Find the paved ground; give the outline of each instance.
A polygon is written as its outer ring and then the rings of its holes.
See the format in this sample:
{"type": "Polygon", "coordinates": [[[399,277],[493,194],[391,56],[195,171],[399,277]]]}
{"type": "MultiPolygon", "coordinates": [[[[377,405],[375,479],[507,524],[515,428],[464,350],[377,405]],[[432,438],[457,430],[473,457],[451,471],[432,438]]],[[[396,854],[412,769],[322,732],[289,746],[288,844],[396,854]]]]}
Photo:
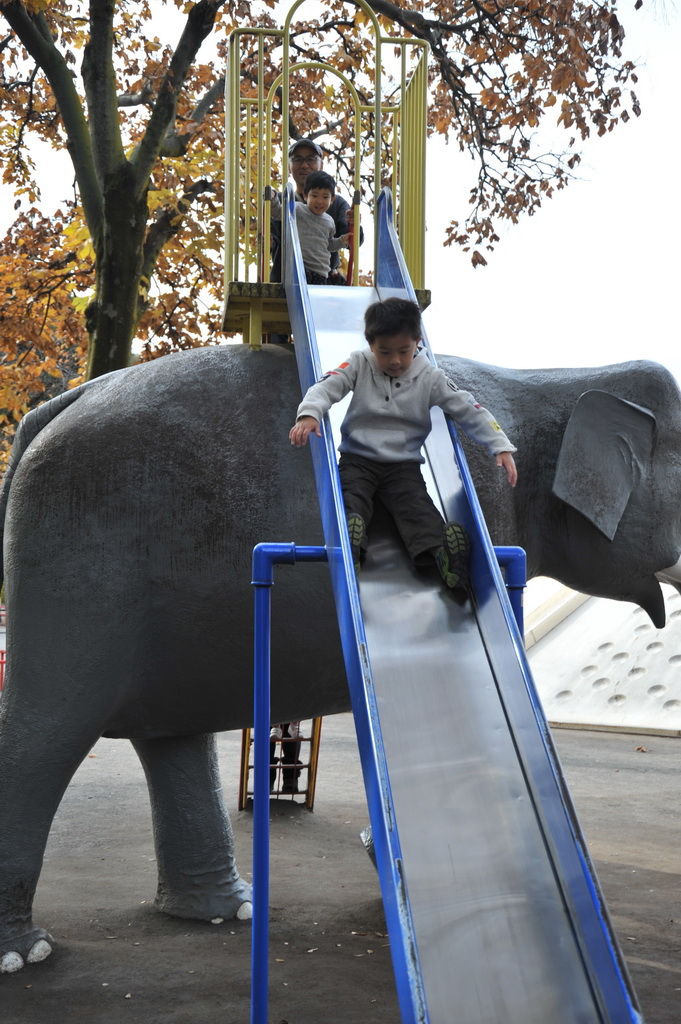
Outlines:
{"type": "MultiPolygon", "coordinates": [[[[214,925],[173,920],[154,912],[155,873],[148,804],[142,771],[126,741],[101,741],[76,775],[55,821],[36,903],[36,921],[53,931],[60,949],[43,964],[0,979],[0,1020],[5,1024],[64,1024],[73,1020],[96,1024],[244,1024],[249,1020],[250,925],[237,923],[214,925]]],[[[271,1024],[399,1024],[389,952],[376,876],[357,838],[366,814],[350,715],[325,719],[315,813],[284,800],[272,804],[273,870],[271,951],[271,1024]]],[[[648,1024],[676,1024],[681,1018],[681,836],[679,794],[681,739],[560,731],[555,734],[568,781],[648,1024]]],[[[228,805],[236,808],[240,735],[228,734],[221,738],[221,760],[228,805]]],[[[250,862],[251,814],[233,812],[242,872],[247,875],[250,862]]]]}

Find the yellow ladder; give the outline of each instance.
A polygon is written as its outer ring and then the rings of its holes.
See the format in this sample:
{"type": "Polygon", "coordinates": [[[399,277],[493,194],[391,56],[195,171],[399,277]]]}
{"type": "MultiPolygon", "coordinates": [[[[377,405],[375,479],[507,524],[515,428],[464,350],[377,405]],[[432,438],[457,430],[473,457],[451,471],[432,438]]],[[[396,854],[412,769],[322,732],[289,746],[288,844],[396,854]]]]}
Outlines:
{"type": "MultiPolygon", "coordinates": [[[[271,740],[271,781],[270,790],[271,796],[277,799],[283,796],[290,796],[292,800],[303,795],[305,806],[309,811],[313,810],[315,796],[322,722],[322,717],[310,719],[311,725],[306,736],[300,735],[294,738],[284,737],[280,740],[271,740]],[[296,759],[296,763],[283,763],[284,745],[300,744],[300,751],[309,746],[308,761],[296,759]],[[276,757],[277,746],[281,752],[281,757],[276,757]],[[291,780],[295,780],[295,786],[290,785],[291,780]],[[290,783],[285,786],[285,779],[290,783]]],[[[241,764],[238,799],[238,810],[245,810],[253,796],[253,740],[252,729],[247,728],[242,731],[241,764]]]]}

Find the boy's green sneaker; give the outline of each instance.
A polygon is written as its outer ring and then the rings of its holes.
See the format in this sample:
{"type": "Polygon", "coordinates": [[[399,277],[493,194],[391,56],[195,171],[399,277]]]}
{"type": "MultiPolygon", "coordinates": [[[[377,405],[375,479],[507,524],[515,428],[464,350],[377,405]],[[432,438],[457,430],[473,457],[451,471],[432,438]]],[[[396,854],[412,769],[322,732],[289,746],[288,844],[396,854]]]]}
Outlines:
{"type": "Polygon", "coordinates": [[[366,532],[366,527],[363,519],[358,513],[352,513],[347,516],[347,525],[352,553],[355,572],[359,572],[362,544],[364,540],[366,532]]]}
{"type": "Polygon", "coordinates": [[[436,551],[435,560],[441,576],[447,587],[451,589],[467,589],[469,582],[469,563],[470,543],[468,535],[464,527],[460,523],[451,522],[446,524],[443,529],[443,546],[436,551]]]}

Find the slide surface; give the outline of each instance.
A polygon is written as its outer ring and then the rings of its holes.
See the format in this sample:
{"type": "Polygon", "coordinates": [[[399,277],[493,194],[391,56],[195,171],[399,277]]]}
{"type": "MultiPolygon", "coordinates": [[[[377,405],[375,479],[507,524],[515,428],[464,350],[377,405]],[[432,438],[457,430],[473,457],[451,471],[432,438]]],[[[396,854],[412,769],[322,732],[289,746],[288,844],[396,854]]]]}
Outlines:
{"type": "MultiPolygon", "coordinates": [[[[472,537],[473,598],[461,607],[435,577],[414,572],[390,523],[379,518],[372,528],[368,560],[356,581],[348,544],[336,462],[343,403],[333,408],[321,442],[312,438],[311,448],[355,718],[403,1024],[622,1024],[641,1020],[586,852],[536,694],[494,554],[454,427],[435,409],[424,469],[430,492],[446,518],[464,522],[472,537]]],[[[414,298],[391,222],[389,193],[380,199],[377,288],[306,286],[289,198],[285,210],[285,281],[303,390],[363,343],[362,317],[367,304],[392,294],[414,298]]]]}

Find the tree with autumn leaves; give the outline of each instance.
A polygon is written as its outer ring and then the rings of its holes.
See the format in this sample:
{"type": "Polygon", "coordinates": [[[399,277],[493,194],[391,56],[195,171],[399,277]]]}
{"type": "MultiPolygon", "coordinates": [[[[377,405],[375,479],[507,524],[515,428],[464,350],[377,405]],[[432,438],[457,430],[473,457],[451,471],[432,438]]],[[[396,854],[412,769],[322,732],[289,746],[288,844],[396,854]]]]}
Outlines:
{"type": "MultiPolygon", "coordinates": [[[[33,404],[69,383],[128,365],[134,339],[142,346],[142,359],[220,340],[223,131],[222,79],[228,33],[238,25],[276,26],[272,0],[200,0],[187,3],[39,0],[0,0],[0,154],[4,182],[14,187],[16,219],[0,244],[0,367],[0,429],[14,423],[33,404]],[[74,196],[58,210],[41,210],[31,145],[34,138],[69,152],[74,174],[74,196]],[[176,45],[160,41],[156,27],[165,14],[178,23],[176,45]]],[[[429,133],[446,136],[474,158],[468,210],[452,210],[446,243],[460,245],[479,266],[498,240],[498,224],[535,211],[555,190],[565,186],[579,160],[579,145],[592,133],[603,135],[637,111],[634,65],[622,58],[623,33],[614,5],[575,0],[424,0],[417,11],[386,0],[367,0],[387,35],[410,34],[429,43],[429,133]]],[[[366,102],[371,102],[372,81],[365,68],[373,50],[365,13],[350,2],[323,0],[303,5],[290,37],[294,59],[320,59],[345,70],[366,102]]],[[[326,88],[322,76],[309,73],[292,90],[291,137],[320,137],[335,171],[347,181],[350,125],[339,90],[326,88]]],[[[275,45],[266,50],[266,72],[271,82],[280,68],[275,45]]],[[[255,57],[245,56],[241,73],[253,74],[255,57]]]]}

